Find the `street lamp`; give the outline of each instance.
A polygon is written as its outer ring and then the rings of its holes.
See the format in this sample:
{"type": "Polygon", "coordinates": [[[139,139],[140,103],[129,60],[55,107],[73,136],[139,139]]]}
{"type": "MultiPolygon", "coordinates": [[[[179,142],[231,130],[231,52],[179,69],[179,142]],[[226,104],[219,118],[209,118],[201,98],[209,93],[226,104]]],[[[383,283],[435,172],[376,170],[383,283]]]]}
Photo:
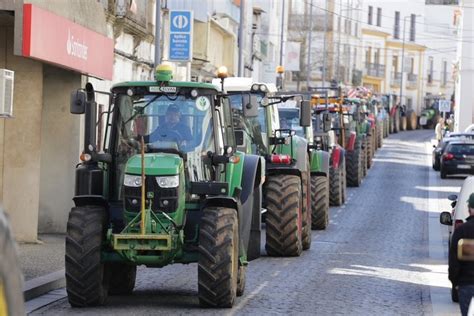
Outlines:
{"type": "MultiPolygon", "coordinates": [[[[405,16],[403,20],[403,32],[402,51],[402,56],[401,75],[400,89],[399,102],[399,106],[402,106],[403,85],[404,71],[404,66],[405,58],[404,60],[405,46],[405,31],[406,19],[412,16],[413,15],[407,15],[409,16],[405,16]]],[[[414,17],[419,17],[422,15],[414,15],[414,17]]]]}

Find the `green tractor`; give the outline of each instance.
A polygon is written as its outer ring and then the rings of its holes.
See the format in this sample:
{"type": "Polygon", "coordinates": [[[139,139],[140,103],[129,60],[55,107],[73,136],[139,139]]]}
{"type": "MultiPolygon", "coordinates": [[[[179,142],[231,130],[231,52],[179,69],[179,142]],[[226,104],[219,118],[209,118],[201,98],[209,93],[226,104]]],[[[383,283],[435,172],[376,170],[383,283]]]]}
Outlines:
{"type": "MultiPolygon", "coordinates": [[[[311,206],[310,179],[310,163],[307,150],[307,143],[305,139],[295,135],[293,130],[280,127],[277,105],[283,101],[282,97],[276,96],[276,86],[269,84],[254,83],[251,78],[234,77],[225,79],[222,89],[229,95],[233,113],[238,149],[250,154],[260,155],[265,161],[265,182],[263,186],[263,215],[266,225],[266,241],[265,248],[269,256],[299,256],[303,250],[309,249],[311,245],[311,215],[309,211],[311,206]],[[248,105],[253,100],[259,104],[258,117],[251,117],[242,115],[248,105]]],[[[302,117],[302,126],[310,126],[310,108],[306,107],[306,116],[302,117]]],[[[254,253],[251,258],[258,254],[254,253]]]]}
{"type": "MultiPolygon", "coordinates": [[[[96,112],[95,91],[89,82],[84,89],[73,92],[71,100],[71,113],[85,115],[85,137],[82,161],[76,169],[75,205],[69,215],[66,240],[66,286],[69,302],[74,307],[84,307],[104,304],[108,295],[132,293],[135,283],[137,265],[157,268],[176,263],[198,263],[198,294],[200,305],[208,307],[232,307],[236,296],[243,295],[248,251],[253,214],[260,213],[261,205],[255,202],[254,194],[261,191],[263,176],[259,156],[237,152],[229,100],[211,84],[173,81],[170,66],[157,67],[156,81],[123,82],[112,86],[110,97],[110,110],[97,120],[96,112]],[[97,152],[96,127],[106,120],[102,152],[97,152]]],[[[243,114],[251,117],[257,115],[258,107],[252,103],[247,106],[243,114]]]]}
{"type": "MultiPolygon", "coordinates": [[[[300,123],[301,113],[301,108],[296,101],[292,100],[278,106],[280,121],[280,125],[285,126],[290,129],[295,131],[297,136],[305,138],[308,143],[308,153],[310,160],[311,215],[311,225],[312,229],[321,230],[326,229],[329,223],[329,206],[332,201],[330,193],[330,153],[323,140],[328,130],[322,130],[321,121],[317,115],[313,115],[312,121],[310,126],[302,127],[300,123]]],[[[304,102],[310,102],[306,96],[304,102]]]]}

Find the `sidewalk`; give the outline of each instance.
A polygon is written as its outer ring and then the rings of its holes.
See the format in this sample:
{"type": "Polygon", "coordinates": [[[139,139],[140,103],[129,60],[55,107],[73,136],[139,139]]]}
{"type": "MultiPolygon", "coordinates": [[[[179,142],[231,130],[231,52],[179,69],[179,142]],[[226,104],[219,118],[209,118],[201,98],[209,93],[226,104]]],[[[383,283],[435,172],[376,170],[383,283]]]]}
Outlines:
{"type": "Polygon", "coordinates": [[[25,282],[24,288],[25,302],[48,292],[65,286],[64,271],[65,235],[59,234],[39,234],[37,243],[19,243],[18,246],[19,259],[25,282]]]}

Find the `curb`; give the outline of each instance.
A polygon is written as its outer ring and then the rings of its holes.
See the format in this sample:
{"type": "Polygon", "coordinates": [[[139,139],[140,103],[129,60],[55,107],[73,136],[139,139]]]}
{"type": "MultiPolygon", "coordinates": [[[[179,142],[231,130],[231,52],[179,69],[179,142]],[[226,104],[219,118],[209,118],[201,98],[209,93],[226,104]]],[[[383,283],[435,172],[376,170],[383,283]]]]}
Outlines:
{"type": "Polygon", "coordinates": [[[26,281],[23,290],[24,297],[25,301],[28,301],[49,292],[60,288],[65,287],[65,270],[64,269],[36,278],[26,281]]]}

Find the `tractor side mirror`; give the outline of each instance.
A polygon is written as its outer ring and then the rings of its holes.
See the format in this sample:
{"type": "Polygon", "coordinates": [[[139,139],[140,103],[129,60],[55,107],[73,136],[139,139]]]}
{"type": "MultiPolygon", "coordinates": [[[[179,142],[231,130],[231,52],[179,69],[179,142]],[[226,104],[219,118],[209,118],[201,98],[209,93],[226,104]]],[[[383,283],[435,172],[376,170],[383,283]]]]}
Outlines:
{"type": "Polygon", "coordinates": [[[71,93],[70,104],[70,110],[71,114],[83,114],[85,113],[86,101],[86,93],[82,90],[77,90],[71,93]]]}
{"type": "Polygon", "coordinates": [[[300,126],[304,127],[308,127],[311,126],[312,117],[311,112],[311,102],[307,100],[305,100],[301,102],[300,109],[300,126]]]}
{"type": "Polygon", "coordinates": [[[258,115],[258,108],[257,95],[245,94],[243,96],[242,94],[243,107],[243,111],[244,117],[257,117],[258,115]]]}
{"type": "Polygon", "coordinates": [[[451,226],[453,223],[451,213],[445,211],[440,214],[440,222],[441,224],[451,226]]]}
{"type": "Polygon", "coordinates": [[[331,129],[331,118],[329,114],[330,113],[324,113],[323,116],[323,131],[325,132],[329,132],[331,129]]]}

